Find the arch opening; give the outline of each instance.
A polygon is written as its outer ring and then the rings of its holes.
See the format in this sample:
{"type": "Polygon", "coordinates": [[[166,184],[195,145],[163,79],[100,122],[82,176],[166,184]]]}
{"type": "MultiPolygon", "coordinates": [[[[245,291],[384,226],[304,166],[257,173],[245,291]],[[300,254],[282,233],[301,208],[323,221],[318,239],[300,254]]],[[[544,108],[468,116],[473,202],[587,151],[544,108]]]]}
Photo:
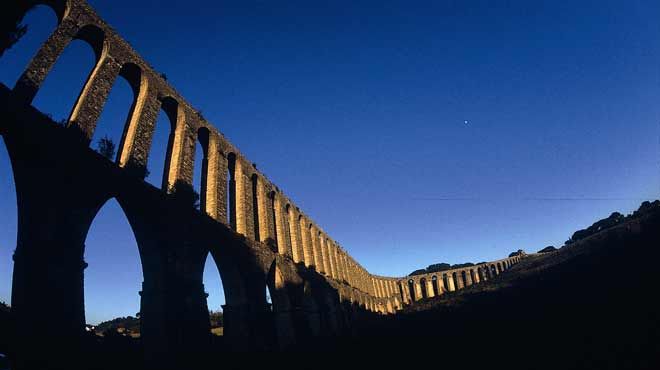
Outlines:
{"type": "Polygon", "coordinates": [[[408,282],[408,287],[411,298],[413,302],[417,300],[414,280],[410,279],[408,282]]]}
{"type": "Polygon", "coordinates": [[[226,304],[223,281],[216,263],[210,252],[207,256],[204,267],[203,278],[203,282],[207,296],[207,308],[208,306],[211,333],[215,336],[224,336],[224,319],[222,307],[226,304]]]}
{"type": "Polygon", "coordinates": [[[89,43],[82,40],[72,40],[66,47],[45,79],[37,92],[32,105],[63,126],[68,125],[74,107],[87,81],[98,61],[93,48],[89,43]]]}
{"type": "Polygon", "coordinates": [[[421,278],[419,283],[420,287],[421,293],[422,298],[424,299],[428,298],[427,286],[427,282],[426,278],[421,278]]]}
{"type": "Polygon", "coordinates": [[[300,262],[300,257],[298,252],[297,247],[294,242],[295,234],[295,229],[294,231],[295,224],[291,222],[291,211],[292,213],[291,205],[287,203],[284,208],[284,212],[283,223],[284,221],[283,229],[286,235],[284,239],[287,244],[287,250],[290,250],[291,256],[295,263],[300,262]]]}
{"type": "Polygon", "coordinates": [[[17,226],[18,218],[16,189],[14,180],[12,167],[7,149],[2,136],[0,136],[0,247],[0,284],[0,302],[4,302],[10,305],[13,276],[13,253],[17,244],[17,226]]]}
{"type": "Polygon", "coordinates": [[[125,139],[126,133],[134,112],[140,89],[140,77],[141,73],[138,67],[131,64],[124,66],[109,93],[108,98],[103,105],[103,109],[100,115],[90,142],[90,146],[102,155],[112,161],[119,163],[119,159],[121,155],[121,148],[125,139]]]}
{"type": "Polygon", "coordinates": [[[450,291],[449,287],[449,283],[447,274],[443,274],[442,276],[443,284],[445,291],[449,292],[450,291]]]}
{"type": "Polygon", "coordinates": [[[194,207],[205,213],[207,212],[207,187],[208,165],[208,154],[210,131],[205,127],[200,127],[197,132],[196,148],[195,151],[194,165],[193,186],[195,191],[199,198],[199,201],[194,203],[194,207]]]}
{"type": "MultiPolygon", "coordinates": [[[[149,151],[145,181],[162,190],[168,191],[172,156],[177,119],[178,109],[178,103],[173,98],[167,97],[161,100],[161,107],[156,121],[149,151]]],[[[170,176],[173,178],[177,176],[170,176]]]]}
{"type": "Polygon", "coordinates": [[[435,275],[433,275],[432,278],[432,284],[433,288],[434,296],[439,296],[440,294],[440,288],[438,282],[438,277],[435,275]]]}
{"type": "Polygon", "coordinates": [[[94,325],[120,317],[126,317],[125,321],[130,327],[125,327],[122,335],[134,337],[139,337],[140,292],[144,278],[139,248],[132,228],[122,208],[116,199],[112,198],[105,203],[97,213],[92,222],[86,237],[84,254],[84,258],[88,266],[84,273],[84,302],[86,323],[94,325]]]}
{"type": "Polygon", "coordinates": [[[278,227],[276,214],[275,193],[276,192],[272,191],[268,194],[268,207],[269,209],[268,213],[268,217],[270,221],[269,224],[273,226],[273,232],[272,230],[273,236],[271,241],[270,239],[270,243],[274,252],[278,253],[282,253],[282,246],[279,245],[278,240],[278,227]]]}
{"type": "Polygon", "coordinates": [[[260,242],[260,230],[259,213],[258,190],[258,177],[255,173],[251,177],[252,200],[254,232],[254,239],[260,242]]]}

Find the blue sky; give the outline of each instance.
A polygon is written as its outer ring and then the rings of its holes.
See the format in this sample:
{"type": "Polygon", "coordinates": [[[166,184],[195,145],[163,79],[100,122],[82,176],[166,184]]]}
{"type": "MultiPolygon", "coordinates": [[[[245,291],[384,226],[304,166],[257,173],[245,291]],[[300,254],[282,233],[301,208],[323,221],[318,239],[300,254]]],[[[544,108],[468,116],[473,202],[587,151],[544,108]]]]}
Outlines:
{"type": "MultiPolygon", "coordinates": [[[[517,249],[536,251],[548,245],[561,245],[574,231],[616,211],[630,213],[643,199],[658,199],[660,146],[660,25],[656,20],[660,4],[649,1],[459,1],[342,1],[304,2],[233,1],[141,2],[119,0],[111,2],[90,1],[91,5],[231,141],[364,266],[375,274],[400,276],[433,263],[475,262],[500,258],[517,249]]],[[[109,202],[95,220],[86,243],[86,310],[89,323],[139,311],[140,263],[132,232],[116,202],[109,202]]],[[[64,53],[33,104],[57,119],[66,118],[94,60],[90,47],[75,41],[64,53]]],[[[0,144],[0,300],[9,301],[16,222],[15,195],[5,148],[0,144]]],[[[56,23],[51,10],[39,6],[25,18],[30,28],[24,39],[0,59],[0,81],[10,87],[56,23]]],[[[119,137],[131,100],[129,86],[120,78],[106,104],[96,136],[119,137]]],[[[152,183],[159,183],[168,131],[166,117],[160,117],[150,166],[152,183]]],[[[217,270],[209,263],[204,278],[210,307],[216,310],[224,300],[217,270]]]]}

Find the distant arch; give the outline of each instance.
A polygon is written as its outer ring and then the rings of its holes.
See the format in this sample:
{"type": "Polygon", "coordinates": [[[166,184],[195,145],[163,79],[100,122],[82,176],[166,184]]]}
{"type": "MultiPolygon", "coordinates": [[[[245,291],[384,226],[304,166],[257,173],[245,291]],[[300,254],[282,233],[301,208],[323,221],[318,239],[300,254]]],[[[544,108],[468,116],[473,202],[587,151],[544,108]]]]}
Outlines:
{"type": "Polygon", "coordinates": [[[480,266],[477,270],[477,271],[480,281],[484,281],[486,280],[483,268],[481,267],[480,266]]]}
{"type": "Polygon", "coordinates": [[[459,283],[458,277],[456,272],[453,272],[452,275],[453,283],[456,290],[457,290],[462,286],[459,283]]]}
{"type": "Polygon", "coordinates": [[[401,301],[403,302],[407,302],[407,300],[406,296],[404,292],[404,288],[401,282],[400,281],[397,285],[401,297],[401,301]]]}
{"type": "Polygon", "coordinates": [[[441,289],[438,282],[438,277],[435,275],[433,275],[432,278],[432,284],[433,288],[434,296],[439,296],[441,291],[441,289]]]}
{"type": "Polygon", "coordinates": [[[446,273],[444,274],[442,274],[442,279],[445,291],[449,292],[450,291],[449,287],[449,283],[448,279],[449,279],[446,273]]]}
{"type": "Polygon", "coordinates": [[[460,277],[462,281],[463,285],[463,287],[467,287],[468,286],[467,275],[465,270],[464,270],[460,272],[460,277]]]}
{"type": "Polygon", "coordinates": [[[421,293],[422,298],[424,299],[428,298],[427,283],[427,282],[426,278],[421,278],[419,282],[421,293]]]}
{"type": "Polygon", "coordinates": [[[413,302],[417,300],[417,293],[415,287],[415,283],[413,279],[409,279],[411,280],[408,280],[408,287],[411,298],[411,299],[413,302]]]}

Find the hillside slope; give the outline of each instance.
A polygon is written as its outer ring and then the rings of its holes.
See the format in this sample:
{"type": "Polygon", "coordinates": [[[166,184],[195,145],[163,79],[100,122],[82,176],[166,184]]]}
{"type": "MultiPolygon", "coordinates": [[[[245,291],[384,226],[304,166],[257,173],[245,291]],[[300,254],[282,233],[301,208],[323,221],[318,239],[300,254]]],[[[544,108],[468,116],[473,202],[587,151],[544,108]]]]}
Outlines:
{"type": "Polygon", "coordinates": [[[487,283],[471,287],[463,291],[415,304],[390,320],[369,322],[362,332],[368,336],[345,342],[338,350],[356,353],[361,360],[373,359],[386,367],[401,359],[393,354],[402,355],[407,364],[428,364],[459,365],[466,368],[575,369],[660,369],[660,324],[657,300],[659,282],[658,265],[660,254],[660,212],[654,210],[637,219],[626,222],[547,255],[532,255],[508,272],[487,283]]]}

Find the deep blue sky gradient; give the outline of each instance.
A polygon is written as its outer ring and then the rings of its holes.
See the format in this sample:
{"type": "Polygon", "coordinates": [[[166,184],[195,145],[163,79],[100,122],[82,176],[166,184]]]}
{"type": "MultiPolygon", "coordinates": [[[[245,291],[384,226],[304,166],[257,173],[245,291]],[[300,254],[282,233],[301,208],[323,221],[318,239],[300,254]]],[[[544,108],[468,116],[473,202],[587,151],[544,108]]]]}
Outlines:
{"type": "MultiPolygon", "coordinates": [[[[561,245],[573,232],[614,211],[629,213],[644,199],[658,199],[660,146],[660,4],[652,1],[428,1],[190,1],[178,2],[90,1],[93,7],[226,136],[367,269],[376,274],[399,276],[437,262],[461,263],[496,259],[520,248],[533,252],[547,245],[561,245]]],[[[134,237],[118,205],[112,200],[98,215],[87,239],[86,304],[89,323],[138,312],[141,269],[134,237]]],[[[57,119],[66,118],[94,60],[90,47],[77,40],[65,52],[33,104],[57,119]]],[[[10,300],[11,254],[15,246],[16,213],[14,187],[5,147],[0,144],[0,300],[10,300]]],[[[31,31],[0,60],[0,81],[10,87],[56,23],[51,10],[39,6],[26,19],[31,31]]],[[[108,134],[117,141],[132,98],[127,83],[119,79],[104,110],[96,138],[108,134]]],[[[151,182],[159,186],[169,122],[162,114],[149,166],[151,182]]],[[[207,263],[205,282],[212,310],[224,301],[217,269],[207,263]]]]}

